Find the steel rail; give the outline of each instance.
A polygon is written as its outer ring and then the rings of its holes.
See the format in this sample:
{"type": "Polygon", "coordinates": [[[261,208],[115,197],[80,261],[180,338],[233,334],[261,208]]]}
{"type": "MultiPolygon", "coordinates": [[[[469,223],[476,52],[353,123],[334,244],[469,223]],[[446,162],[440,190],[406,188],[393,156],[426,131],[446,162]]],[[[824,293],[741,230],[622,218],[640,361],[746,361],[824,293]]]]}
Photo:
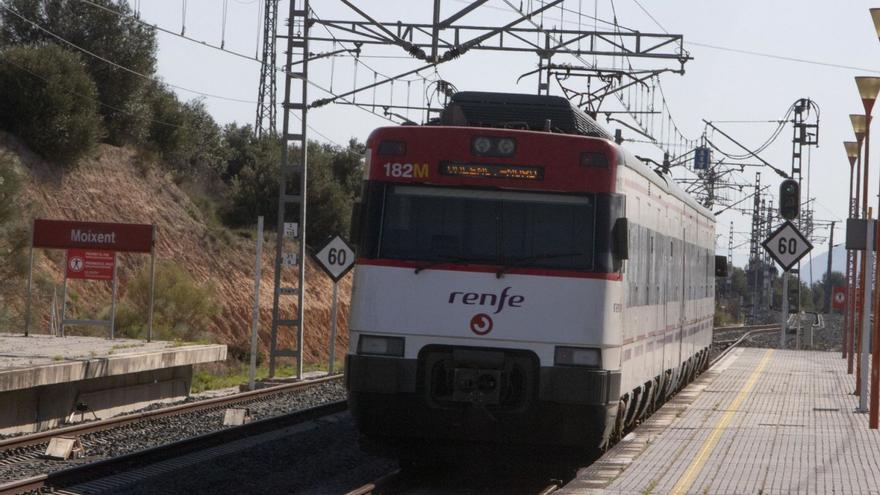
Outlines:
{"type": "Polygon", "coordinates": [[[345,493],[345,495],[370,495],[379,490],[383,490],[399,479],[402,472],[401,469],[397,469],[384,475],[379,478],[360,487],[345,493]]]}
{"type": "Polygon", "coordinates": [[[742,330],[751,328],[722,351],[709,363],[709,369],[726,356],[732,350],[754,335],[765,333],[777,332],[781,329],[779,324],[773,325],[757,325],[749,327],[738,327],[742,330]]]}
{"type": "Polygon", "coordinates": [[[207,433],[139,451],[21,480],[0,484],[0,495],[8,495],[45,488],[58,489],[106,477],[123,472],[175,458],[252,436],[281,429],[347,410],[347,402],[343,400],[325,404],[283,415],[263,419],[239,426],[207,433]]]}
{"type": "Polygon", "coordinates": [[[75,436],[105,430],[140,421],[165,417],[216,408],[253,400],[283,392],[305,388],[328,382],[341,380],[344,376],[340,374],[286,384],[209,399],[138,413],[124,415],[106,419],[67,427],[52,429],[46,431],[7,439],[0,441],[0,452],[39,444],[48,442],[52,437],[61,436],[75,436]]]}

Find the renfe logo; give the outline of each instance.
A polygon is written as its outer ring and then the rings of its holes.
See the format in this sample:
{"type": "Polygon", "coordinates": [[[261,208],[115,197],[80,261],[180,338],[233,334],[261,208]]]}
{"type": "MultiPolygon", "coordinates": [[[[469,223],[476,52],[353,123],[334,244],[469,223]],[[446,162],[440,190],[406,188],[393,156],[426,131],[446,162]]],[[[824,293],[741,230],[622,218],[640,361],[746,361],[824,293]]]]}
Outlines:
{"type": "Polygon", "coordinates": [[[506,304],[511,307],[520,308],[525,301],[525,297],[521,295],[515,295],[509,296],[508,291],[512,288],[506,287],[501,292],[500,296],[492,293],[484,293],[462,292],[455,291],[450,293],[448,301],[449,304],[455,304],[457,299],[461,304],[470,305],[491,306],[496,308],[493,314],[497,314],[503,310],[506,304]]]}
{"type": "Polygon", "coordinates": [[[470,327],[471,331],[478,335],[482,336],[488,334],[492,330],[493,326],[493,321],[490,316],[483,313],[481,313],[472,317],[470,323],[470,327]]]}

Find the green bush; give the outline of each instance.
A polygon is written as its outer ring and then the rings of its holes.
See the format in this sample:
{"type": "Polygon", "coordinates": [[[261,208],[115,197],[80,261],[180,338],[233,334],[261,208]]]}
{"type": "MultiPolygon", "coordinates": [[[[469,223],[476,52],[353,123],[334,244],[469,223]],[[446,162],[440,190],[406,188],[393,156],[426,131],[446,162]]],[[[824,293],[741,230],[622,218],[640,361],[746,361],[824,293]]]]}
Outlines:
{"type": "MultiPolygon", "coordinates": [[[[127,2],[110,0],[89,0],[111,10],[111,12],[77,0],[5,0],[4,4],[11,10],[34,22],[44,29],[88,51],[141,74],[152,76],[155,71],[157,46],[153,29],[138,22],[127,2]]],[[[143,142],[146,137],[150,115],[144,101],[147,80],[136,74],[119,68],[95,57],[85,56],[85,63],[96,86],[100,101],[107,105],[99,109],[108,131],[108,142],[117,145],[143,142]]],[[[6,10],[0,10],[0,44],[24,45],[38,43],[60,43],[57,39],[6,10]]],[[[65,49],[72,51],[76,49],[64,44],[65,49]]]]}
{"type": "Polygon", "coordinates": [[[0,52],[0,81],[0,127],[20,137],[31,149],[49,159],[63,165],[72,164],[95,146],[103,135],[101,119],[97,111],[97,94],[95,86],[85,69],[79,56],[54,45],[39,45],[7,47],[0,52]]]}
{"type": "MultiPolygon", "coordinates": [[[[215,299],[215,289],[212,283],[199,284],[181,266],[171,262],[159,262],[156,267],[156,279],[153,324],[153,338],[165,340],[198,340],[208,333],[207,329],[211,324],[210,319],[219,313],[219,307],[215,299]]],[[[121,334],[136,338],[144,338],[147,333],[147,315],[149,304],[149,264],[145,265],[124,287],[125,293],[119,304],[117,312],[117,327],[121,334]]]]}

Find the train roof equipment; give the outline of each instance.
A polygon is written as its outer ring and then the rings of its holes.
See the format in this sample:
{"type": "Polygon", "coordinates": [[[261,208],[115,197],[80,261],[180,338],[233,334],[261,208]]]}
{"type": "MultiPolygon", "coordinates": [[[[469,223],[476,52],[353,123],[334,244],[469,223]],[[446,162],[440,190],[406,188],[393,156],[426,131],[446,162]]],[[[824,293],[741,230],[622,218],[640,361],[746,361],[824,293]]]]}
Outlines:
{"type": "Polygon", "coordinates": [[[558,96],[467,91],[455,93],[441,115],[439,123],[443,125],[478,127],[491,127],[539,131],[551,131],[607,139],[613,137],[593,119],[575,106],[565,98],[558,96]]]}

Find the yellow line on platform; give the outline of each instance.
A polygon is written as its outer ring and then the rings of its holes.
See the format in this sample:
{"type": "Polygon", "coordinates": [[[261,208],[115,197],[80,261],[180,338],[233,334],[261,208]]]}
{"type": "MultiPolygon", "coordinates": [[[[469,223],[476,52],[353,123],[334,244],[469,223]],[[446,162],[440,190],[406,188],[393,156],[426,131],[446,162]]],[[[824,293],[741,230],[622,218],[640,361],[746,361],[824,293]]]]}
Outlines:
{"type": "Polygon", "coordinates": [[[746,382],[713,429],[710,435],[703,444],[699,452],[683,475],[670,492],[673,495],[681,495],[686,493],[691,487],[697,476],[701,471],[731,420],[741,404],[746,398],[756,383],[773,353],[773,349],[768,349],[758,365],[751,374],[746,382]]]}

